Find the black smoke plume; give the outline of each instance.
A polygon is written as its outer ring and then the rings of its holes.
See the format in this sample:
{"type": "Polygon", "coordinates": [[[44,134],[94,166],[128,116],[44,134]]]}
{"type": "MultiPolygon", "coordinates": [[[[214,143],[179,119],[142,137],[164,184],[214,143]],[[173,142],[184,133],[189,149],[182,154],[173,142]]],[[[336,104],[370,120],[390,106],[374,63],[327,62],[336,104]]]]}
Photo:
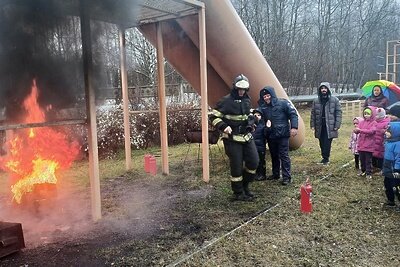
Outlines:
{"type": "MultiPolygon", "coordinates": [[[[80,51],[75,51],[71,49],[73,43],[78,41],[72,39],[70,35],[74,29],[70,30],[71,17],[62,17],[60,7],[56,6],[56,1],[46,1],[42,0],[26,1],[2,1],[0,8],[0,106],[5,108],[5,115],[8,121],[17,123],[24,114],[21,106],[25,97],[30,93],[33,80],[35,78],[39,89],[39,105],[44,106],[51,105],[56,108],[66,107],[74,102],[79,90],[83,90],[79,85],[81,79],[82,68],[80,51]]],[[[77,25],[79,29],[79,19],[77,25]]]]}

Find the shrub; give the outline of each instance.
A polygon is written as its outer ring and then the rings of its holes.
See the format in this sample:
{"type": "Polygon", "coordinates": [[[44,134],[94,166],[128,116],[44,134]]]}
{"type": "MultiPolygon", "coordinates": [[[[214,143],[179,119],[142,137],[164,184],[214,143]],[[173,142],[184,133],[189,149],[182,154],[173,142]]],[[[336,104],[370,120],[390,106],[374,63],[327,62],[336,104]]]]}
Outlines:
{"type": "MultiPolygon", "coordinates": [[[[124,132],[123,109],[122,105],[116,105],[108,108],[102,108],[97,111],[97,122],[98,144],[99,156],[102,158],[110,158],[114,156],[118,150],[124,149],[125,136],[124,132]]],[[[201,130],[201,112],[194,104],[175,104],[168,107],[167,119],[168,145],[175,145],[185,142],[186,132],[190,130],[201,130]]],[[[159,113],[149,110],[145,110],[140,113],[135,113],[130,115],[130,123],[131,145],[133,149],[141,149],[160,145],[160,134],[159,113]]],[[[83,145],[83,150],[88,152],[87,139],[87,132],[84,126],[78,132],[84,136],[83,145]]]]}

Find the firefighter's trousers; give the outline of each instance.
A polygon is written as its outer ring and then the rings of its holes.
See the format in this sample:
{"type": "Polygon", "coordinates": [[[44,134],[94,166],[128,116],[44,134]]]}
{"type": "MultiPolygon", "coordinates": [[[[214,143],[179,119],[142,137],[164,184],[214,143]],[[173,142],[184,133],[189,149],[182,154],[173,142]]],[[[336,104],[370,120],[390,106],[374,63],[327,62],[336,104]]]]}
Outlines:
{"type": "Polygon", "coordinates": [[[232,188],[233,192],[239,194],[248,189],[248,184],[253,181],[255,175],[259,160],[258,153],[253,139],[246,142],[238,142],[227,139],[223,139],[224,146],[225,152],[229,159],[230,163],[231,180],[232,188]]]}

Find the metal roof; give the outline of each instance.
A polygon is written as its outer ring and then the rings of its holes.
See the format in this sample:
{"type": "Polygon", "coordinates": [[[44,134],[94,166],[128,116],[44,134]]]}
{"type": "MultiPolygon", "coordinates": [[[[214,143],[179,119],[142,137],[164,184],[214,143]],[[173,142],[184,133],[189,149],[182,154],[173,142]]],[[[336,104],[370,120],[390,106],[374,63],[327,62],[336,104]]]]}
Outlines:
{"type": "Polygon", "coordinates": [[[79,16],[80,12],[80,5],[81,1],[87,5],[91,19],[107,22],[123,26],[127,28],[134,27],[144,24],[196,14],[201,7],[205,4],[197,0],[41,0],[37,1],[27,0],[0,0],[0,9],[8,5],[11,6],[15,5],[20,6],[25,6],[33,12],[42,13],[52,13],[58,16],[79,16]]]}
{"type": "Polygon", "coordinates": [[[182,16],[192,15],[197,13],[199,8],[204,5],[202,2],[195,0],[86,0],[89,6],[90,16],[93,19],[107,22],[123,26],[127,28],[134,27],[142,24],[151,23],[164,20],[178,18],[182,16]]]}
{"type": "Polygon", "coordinates": [[[136,24],[140,24],[149,23],[157,21],[164,20],[172,18],[177,18],[182,16],[191,15],[197,13],[198,8],[204,4],[198,1],[176,0],[146,0],[139,4],[140,7],[136,21],[136,24]]]}

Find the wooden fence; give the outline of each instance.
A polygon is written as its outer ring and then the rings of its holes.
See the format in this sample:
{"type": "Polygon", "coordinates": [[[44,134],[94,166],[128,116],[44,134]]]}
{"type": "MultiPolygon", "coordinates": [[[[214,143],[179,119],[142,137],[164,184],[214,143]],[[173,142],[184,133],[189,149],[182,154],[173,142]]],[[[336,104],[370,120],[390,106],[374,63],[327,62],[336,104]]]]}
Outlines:
{"type": "Polygon", "coordinates": [[[341,103],[342,111],[342,120],[345,121],[350,121],[355,117],[361,116],[364,104],[364,100],[355,100],[347,101],[349,100],[344,100],[339,103],[341,103]]]}

